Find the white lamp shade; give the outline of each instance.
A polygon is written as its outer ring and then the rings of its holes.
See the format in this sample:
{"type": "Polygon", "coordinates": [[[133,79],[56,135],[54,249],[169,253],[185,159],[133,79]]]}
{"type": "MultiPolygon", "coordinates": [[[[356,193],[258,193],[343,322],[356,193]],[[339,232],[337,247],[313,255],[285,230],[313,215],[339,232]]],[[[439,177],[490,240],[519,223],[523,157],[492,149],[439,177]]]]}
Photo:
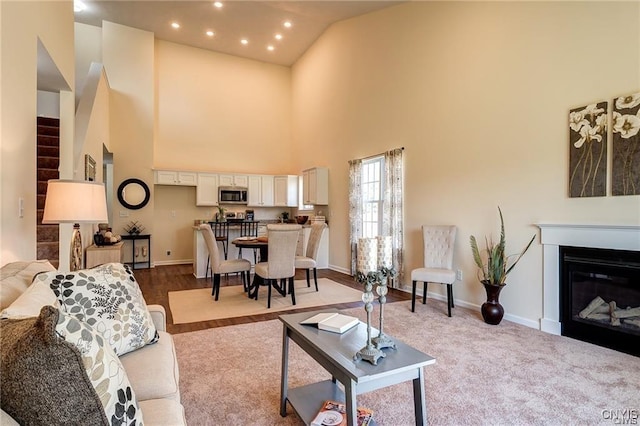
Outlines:
{"type": "Polygon", "coordinates": [[[108,218],[104,185],[100,183],[85,181],[59,180],[49,180],[47,188],[42,224],[61,223],[95,223],[106,222],[108,218]]]}
{"type": "Polygon", "coordinates": [[[376,271],[378,267],[377,262],[377,238],[361,238],[358,240],[357,251],[357,271],[366,274],[370,272],[376,271]]]}

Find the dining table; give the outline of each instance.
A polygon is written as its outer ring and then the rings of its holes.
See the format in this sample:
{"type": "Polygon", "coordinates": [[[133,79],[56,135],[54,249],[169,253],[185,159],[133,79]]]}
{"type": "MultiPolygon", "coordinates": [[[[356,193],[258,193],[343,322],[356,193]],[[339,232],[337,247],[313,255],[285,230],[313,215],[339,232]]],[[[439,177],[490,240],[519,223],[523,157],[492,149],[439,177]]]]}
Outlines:
{"type": "MultiPolygon", "coordinates": [[[[232,244],[239,248],[243,248],[258,249],[260,254],[259,258],[261,262],[266,262],[268,259],[268,240],[266,236],[259,237],[240,237],[232,240],[232,244]]],[[[253,279],[249,286],[247,293],[249,298],[257,299],[259,287],[264,283],[263,278],[254,273],[253,279]]]]}

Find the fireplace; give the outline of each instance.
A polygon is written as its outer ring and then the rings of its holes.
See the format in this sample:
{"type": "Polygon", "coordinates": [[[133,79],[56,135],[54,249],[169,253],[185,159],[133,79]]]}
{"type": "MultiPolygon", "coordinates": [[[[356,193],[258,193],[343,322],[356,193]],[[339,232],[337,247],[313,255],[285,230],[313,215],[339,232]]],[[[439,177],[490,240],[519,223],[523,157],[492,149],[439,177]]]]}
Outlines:
{"type": "Polygon", "coordinates": [[[559,247],[560,285],[560,308],[561,334],[570,337],[640,356],[640,252],[634,251],[563,246],[559,247]]]}

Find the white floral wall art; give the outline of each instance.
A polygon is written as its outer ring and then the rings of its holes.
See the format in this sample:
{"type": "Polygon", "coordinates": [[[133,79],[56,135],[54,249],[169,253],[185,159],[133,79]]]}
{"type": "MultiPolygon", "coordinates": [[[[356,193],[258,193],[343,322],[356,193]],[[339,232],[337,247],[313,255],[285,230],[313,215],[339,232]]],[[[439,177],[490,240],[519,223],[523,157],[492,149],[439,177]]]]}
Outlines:
{"type": "Polygon", "coordinates": [[[620,97],[614,100],[612,119],[612,195],[636,195],[640,193],[640,93],[620,97]]]}
{"type": "Polygon", "coordinates": [[[590,197],[606,195],[607,151],[607,135],[608,103],[607,101],[570,110],[569,119],[570,164],[569,197],[590,197]]]}

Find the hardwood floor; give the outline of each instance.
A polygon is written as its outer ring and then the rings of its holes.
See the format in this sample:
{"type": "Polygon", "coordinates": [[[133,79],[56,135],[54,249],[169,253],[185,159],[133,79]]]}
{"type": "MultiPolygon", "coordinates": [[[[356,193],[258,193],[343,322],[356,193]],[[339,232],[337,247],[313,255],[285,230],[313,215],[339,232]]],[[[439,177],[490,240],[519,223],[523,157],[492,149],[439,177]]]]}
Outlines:
{"type": "MultiPolygon", "coordinates": [[[[210,279],[196,279],[193,274],[192,265],[173,265],[169,266],[160,266],[150,269],[138,269],[133,272],[139,284],[147,304],[160,304],[165,308],[167,315],[167,331],[172,334],[194,331],[217,327],[276,319],[283,312],[275,312],[266,314],[200,322],[196,323],[174,325],[168,302],[168,292],[173,291],[212,287],[210,279]]],[[[318,278],[324,277],[347,286],[360,290],[362,286],[354,280],[351,276],[327,269],[328,270],[318,270],[318,278]]],[[[411,295],[405,292],[390,288],[387,297],[388,303],[411,299],[411,295]]],[[[238,275],[231,275],[227,278],[222,277],[220,286],[233,285],[241,285],[241,281],[238,275]]],[[[329,306],[341,309],[362,306],[362,302],[354,302],[331,305],[329,306]]],[[[287,313],[303,312],[320,309],[320,307],[313,307],[287,311],[287,313]]],[[[305,271],[297,271],[296,279],[305,279],[305,271]]]]}

